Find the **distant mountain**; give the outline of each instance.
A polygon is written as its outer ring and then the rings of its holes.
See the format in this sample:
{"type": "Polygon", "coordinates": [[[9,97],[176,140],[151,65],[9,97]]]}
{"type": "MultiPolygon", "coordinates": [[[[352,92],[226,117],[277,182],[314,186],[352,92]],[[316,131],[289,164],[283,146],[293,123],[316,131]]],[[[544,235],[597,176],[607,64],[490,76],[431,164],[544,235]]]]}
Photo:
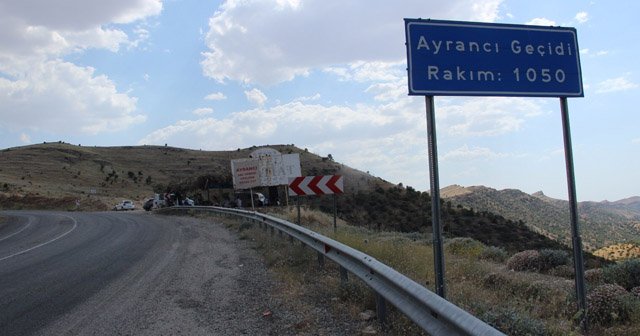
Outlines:
{"type": "MultiPolygon", "coordinates": [[[[521,221],[533,230],[571,246],[571,233],[569,214],[569,205],[567,201],[555,199],[538,192],[531,195],[515,189],[498,190],[482,186],[465,187],[454,185],[443,189],[441,193],[442,197],[477,211],[489,211],[503,216],[514,221],[521,221]]],[[[585,249],[592,251],[603,247],[620,243],[640,241],[640,197],[632,197],[624,200],[612,202],[580,202],[578,207],[581,235],[585,249]]]]}

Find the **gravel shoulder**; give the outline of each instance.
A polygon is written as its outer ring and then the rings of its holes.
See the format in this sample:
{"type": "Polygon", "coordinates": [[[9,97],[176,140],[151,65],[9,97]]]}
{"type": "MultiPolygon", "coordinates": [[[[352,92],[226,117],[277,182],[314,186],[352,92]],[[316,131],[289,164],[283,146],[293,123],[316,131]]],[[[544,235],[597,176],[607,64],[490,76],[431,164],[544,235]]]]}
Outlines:
{"type": "Polygon", "coordinates": [[[145,221],[152,217],[153,224],[164,226],[163,234],[155,243],[147,254],[124,274],[36,334],[41,335],[277,335],[296,334],[288,329],[295,324],[294,315],[287,312],[282,303],[271,295],[274,284],[258,254],[219,223],[186,217],[162,216],[142,214],[130,214],[135,221],[145,221]],[[264,312],[280,312],[275,314],[264,314],[264,312]]]}

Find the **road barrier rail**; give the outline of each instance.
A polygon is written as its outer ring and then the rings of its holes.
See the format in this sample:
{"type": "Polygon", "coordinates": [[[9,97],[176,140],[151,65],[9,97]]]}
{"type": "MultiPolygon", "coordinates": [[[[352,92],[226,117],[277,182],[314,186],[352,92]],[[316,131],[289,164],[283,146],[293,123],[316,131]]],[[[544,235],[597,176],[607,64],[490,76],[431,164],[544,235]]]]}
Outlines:
{"type": "Polygon", "coordinates": [[[378,320],[384,324],[386,312],[386,302],[389,302],[430,335],[436,336],[443,335],[505,335],[486,323],[383,263],[366,254],[311,230],[273,216],[252,211],[231,208],[196,206],[177,206],[158,210],[160,213],[175,212],[212,212],[222,215],[239,217],[287,235],[292,239],[296,239],[317,252],[319,262],[324,265],[324,257],[328,258],[340,266],[340,273],[342,281],[347,281],[349,273],[353,274],[376,292],[376,305],[378,320]]]}

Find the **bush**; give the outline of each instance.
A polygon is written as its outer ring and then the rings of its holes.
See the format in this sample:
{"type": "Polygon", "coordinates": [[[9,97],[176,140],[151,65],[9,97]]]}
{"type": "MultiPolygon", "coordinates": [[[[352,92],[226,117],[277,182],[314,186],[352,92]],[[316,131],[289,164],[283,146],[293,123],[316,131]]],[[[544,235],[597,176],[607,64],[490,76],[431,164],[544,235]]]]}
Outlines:
{"type": "Polygon", "coordinates": [[[559,266],[552,268],[554,269],[549,270],[548,274],[559,277],[567,278],[572,279],[570,278],[574,278],[575,272],[573,266],[565,265],[561,265],[559,266]]]}
{"type": "Polygon", "coordinates": [[[540,253],[536,250],[527,250],[514,254],[507,262],[507,267],[512,270],[517,271],[536,271],[540,270],[540,264],[541,258],[540,253]]]}
{"type": "Polygon", "coordinates": [[[603,271],[600,267],[595,269],[590,269],[585,271],[585,280],[587,284],[594,287],[600,285],[604,284],[603,275],[603,271]]]}
{"type": "Polygon", "coordinates": [[[603,278],[605,283],[613,284],[617,284],[623,287],[627,290],[629,290],[634,287],[640,286],[640,259],[631,259],[603,268],[603,278]]]}
{"type": "Polygon", "coordinates": [[[482,283],[483,287],[490,289],[495,289],[497,290],[505,288],[506,286],[510,284],[510,280],[502,274],[493,272],[486,275],[482,278],[482,283]]]}
{"type": "Polygon", "coordinates": [[[508,257],[508,253],[503,248],[492,246],[488,246],[480,253],[479,258],[485,260],[491,260],[497,262],[504,262],[508,257]]]}
{"type": "Polygon", "coordinates": [[[445,245],[445,250],[450,253],[455,255],[471,257],[479,257],[486,247],[484,244],[472,238],[464,237],[457,237],[447,241],[445,245]]]}
{"type": "Polygon", "coordinates": [[[630,292],[637,298],[640,299],[640,286],[632,288],[630,292]]]}
{"type": "Polygon", "coordinates": [[[525,316],[521,315],[516,311],[512,309],[503,309],[495,311],[489,311],[484,313],[480,318],[492,326],[508,335],[529,335],[534,336],[541,335],[539,336],[548,335],[544,325],[541,321],[525,316]]]}
{"type": "Polygon", "coordinates": [[[638,306],[634,297],[621,286],[614,284],[604,284],[593,289],[587,296],[587,312],[590,323],[598,324],[604,326],[608,326],[616,322],[624,322],[629,321],[634,309],[638,306]]]}
{"type": "Polygon", "coordinates": [[[548,249],[542,249],[540,252],[540,271],[546,271],[559,266],[568,264],[569,260],[569,256],[568,252],[562,250],[548,249]]]}

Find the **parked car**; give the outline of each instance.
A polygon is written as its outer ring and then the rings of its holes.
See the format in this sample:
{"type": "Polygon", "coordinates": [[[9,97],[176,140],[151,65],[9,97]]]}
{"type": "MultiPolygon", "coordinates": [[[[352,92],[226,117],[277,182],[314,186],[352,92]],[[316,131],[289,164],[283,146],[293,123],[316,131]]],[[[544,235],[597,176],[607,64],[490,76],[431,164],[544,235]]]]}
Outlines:
{"type": "Polygon", "coordinates": [[[116,204],[116,205],[113,210],[118,211],[135,210],[135,206],[132,200],[124,200],[120,203],[116,204]]]}
{"type": "MultiPolygon", "coordinates": [[[[232,207],[238,207],[240,203],[240,207],[251,207],[251,202],[252,194],[249,192],[235,192],[235,201],[229,205],[232,207]],[[240,202],[237,201],[240,200],[240,202]]],[[[257,192],[253,192],[253,198],[254,206],[259,207],[265,206],[269,204],[267,199],[264,194],[257,192]]]]}

